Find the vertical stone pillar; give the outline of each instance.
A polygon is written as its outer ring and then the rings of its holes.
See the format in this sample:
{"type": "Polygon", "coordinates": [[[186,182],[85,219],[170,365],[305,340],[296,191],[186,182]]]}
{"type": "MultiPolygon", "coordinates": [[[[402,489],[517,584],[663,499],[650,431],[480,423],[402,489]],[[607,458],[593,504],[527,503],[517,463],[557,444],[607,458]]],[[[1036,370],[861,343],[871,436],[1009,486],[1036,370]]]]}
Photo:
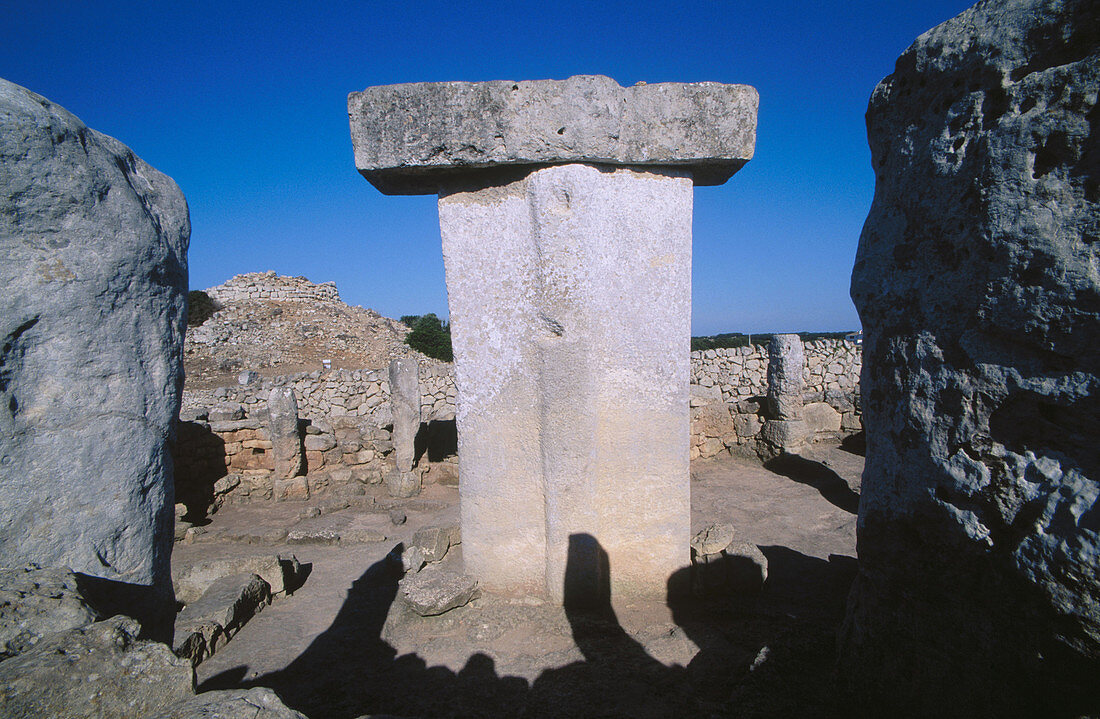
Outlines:
{"type": "Polygon", "coordinates": [[[270,390],[268,397],[269,421],[268,425],[276,480],[287,480],[302,474],[304,456],[299,421],[297,401],[292,387],[275,387],[270,390]]]}
{"type": "Polygon", "coordinates": [[[769,343],[769,353],[767,399],[767,418],[761,432],[768,453],[799,453],[810,433],[803,418],[804,352],[802,341],[797,334],[776,334],[769,343]]]}
{"type": "Polygon", "coordinates": [[[398,358],[391,361],[389,369],[390,402],[393,425],[394,454],[399,472],[407,473],[412,470],[415,458],[415,440],[421,424],[421,409],[418,364],[416,360],[411,358],[398,358]]]}
{"type": "Polygon", "coordinates": [[[565,165],[545,168],[506,185],[442,193],[439,204],[456,362],[464,556],[469,569],[492,586],[524,586],[561,599],[570,535],[591,534],[609,555],[613,591],[636,593],[646,585],[662,582],[686,561],[689,526],[687,393],[689,376],[691,179],[682,173],[565,165]]]}
{"type": "Polygon", "coordinates": [[[581,76],[562,81],[422,84],[375,87],[348,97],[356,164],[367,179],[385,193],[437,193],[455,352],[463,551],[467,567],[488,589],[565,598],[566,568],[606,555],[609,578],[587,576],[569,588],[571,600],[607,584],[613,595],[664,596],[668,577],[689,562],[688,410],[692,185],[722,183],[753,154],[757,95],[752,88],[709,83],[640,85],[624,89],[606,77],[581,76]]]}

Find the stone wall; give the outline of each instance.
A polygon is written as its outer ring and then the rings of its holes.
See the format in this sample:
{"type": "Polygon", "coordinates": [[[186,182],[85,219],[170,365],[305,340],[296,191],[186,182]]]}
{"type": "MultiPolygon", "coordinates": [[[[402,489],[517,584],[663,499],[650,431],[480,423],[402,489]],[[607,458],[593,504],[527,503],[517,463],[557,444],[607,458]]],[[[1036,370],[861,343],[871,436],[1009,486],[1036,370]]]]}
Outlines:
{"type": "Polygon", "coordinates": [[[280,276],[273,271],[259,273],[248,273],[235,276],[223,284],[206,290],[207,294],[217,302],[221,303],[251,300],[288,300],[312,302],[332,302],[341,301],[335,282],[315,284],[303,277],[280,276]]]}
{"type": "MultiPolygon", "coordinates": [[[[764,344],[745,347],[716,349],[691,352],[691,382],[702,387],[718,387],[724,401],[729,402],[764,396],[767,390],[768,349],[764,344]]],[[[862,346],[842,340],[822,339],[805,343],[804,392],[808,401],[823,401],[829,394],[857,392],[862,362],[862,346]]]]}
{"type": "MultiPolygon", "coordinates": [[[[356,484],[380,483],[392,464],[390,385],[387,370],[336,370],[263,378],[243,373],[246,383],[212,390],[185,390],[176,452],[177,488],[190,512],[204,512],[213,502],[317,497],[329,493],[356,496],[356,484]],[[304,446],[308,479],[275,485],[265,398],[274,387],[292,387],[305,431],[304,446]]],[[[694,352],[692,358],[690,458],[707,458],[726,452],[750,457],[758,455],[758,440],[766,415],[767,347],[755,346],[694,352]]],[[[812,436],[851,434],[862,429],[858,390],[862,353],[860,346],[838,340],[821,340],[805,344],[804,399],[812,436]]],[[[429,456],[427,480],[453,481],[456,442],[454,424],[456,391],[452,364],[421,358],[419,364],[421,416],[426,431],[419,451],[429,456]]]]}

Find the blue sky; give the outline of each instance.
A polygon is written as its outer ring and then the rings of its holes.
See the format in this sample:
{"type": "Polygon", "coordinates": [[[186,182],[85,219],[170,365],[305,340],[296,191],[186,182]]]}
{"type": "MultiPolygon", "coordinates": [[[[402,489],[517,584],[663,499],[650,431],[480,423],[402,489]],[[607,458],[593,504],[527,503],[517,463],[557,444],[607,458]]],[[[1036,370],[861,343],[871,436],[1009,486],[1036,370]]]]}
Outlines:
{"type": "Polygon", "coordinates": [[[435,197],[385,197],[373,189],[354,169],[346,112],[346,93],[372,85],[420,81],[541,79],[605,73],[621,83],[711,81],[752,84],[761,94],[756,156],[728,184],[695,189],[692,334],[853,329],[859,322],[848,296],[851,265],[874,185],[863,117],[871,91],[917,35],[969,7],[967,1],[891,2],[538,2],[272,2],[98,3],[8,0],[0,27],[0,75],[66,107],[90,126],[120,139],[156,168],[174,177],[188,198],[193,230],[190,254],[191,288],[207,288],[241,272],[269,270],[338,283],[343,299],[394,316],[447,311],[435,197]]]}

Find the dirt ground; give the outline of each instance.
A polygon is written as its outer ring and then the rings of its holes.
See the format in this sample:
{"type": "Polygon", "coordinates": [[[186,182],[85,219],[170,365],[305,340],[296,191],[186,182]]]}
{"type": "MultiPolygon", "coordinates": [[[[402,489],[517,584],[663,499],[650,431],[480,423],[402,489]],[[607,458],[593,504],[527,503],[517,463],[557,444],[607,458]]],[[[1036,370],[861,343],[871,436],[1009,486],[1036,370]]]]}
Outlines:
{"type": "MultiPolygon", "coordinates": [[[[315,719],[373,716],[428,717],[841,717],[832,683],[835,636],[855,569],[855,513],[862,457],[833,445],[815,445],[802,456],[767,467],[729,457],[692,464],[692,531],[714,522],[732,523],[739,539],[757,544],[768,560],[768,577],[761,591],[701,600],[622,604],[572,612],[532,599],[483,595],[467,606],[427,619],[411,613],[397,596],[398,575],[386,554],[420,527],[458,522],[457,489],[430,485],[419,498],[398,501],[379,496],[361,505],[310,519],[301,503],[222,508],[199,542],[177,545],[172,561],[180,566],[216,556],[291,553],[311,569],[306,583],[291,596],[277,599],[198,669],[199,690],[260,685],[273,688],[288,705],[315,719]],[[326,526],[345,527],[340,544],[286,544],[286,529],[326,526]],[[406,524],[393,526],[388,513],[397,506],[408,515],[406,524]]],[[[461,544],[450,551],[442,563],[461,568],[461,544]]]]}

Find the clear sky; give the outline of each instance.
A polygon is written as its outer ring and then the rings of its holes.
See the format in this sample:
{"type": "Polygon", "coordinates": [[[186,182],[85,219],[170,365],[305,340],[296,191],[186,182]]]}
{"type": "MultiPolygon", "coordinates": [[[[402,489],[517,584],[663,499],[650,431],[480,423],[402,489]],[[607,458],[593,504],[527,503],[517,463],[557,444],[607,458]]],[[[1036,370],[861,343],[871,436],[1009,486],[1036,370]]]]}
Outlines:
{"type": "Polygon", "coordinates": [[[910,2],[571,2],[417,2],[154,2],[7,1],[0,13],[0,75],[68,108],[90,126],[117,138],[180,184],[191,210],[190,282],[193,290],[217,285],[237,273],[268,270],[337,283],[343,299],[393,317],[430,312],[446,316],[446,293],[434,196],[385,197],[355,172],[346,114],[346,93],[372,85],[419,81],[560,79],[576,74],[608,74],[621,84],[706,81],[752,84],[761,95],[756,156],[724,186],[696,188],[693,251],[693,333],[846,330],[859,326],[848,293],[851,265],[874,187],[863,116],[875,83],[891,72],[896,58],[919,34],[970,6],[965,0],[910,2]]]}

